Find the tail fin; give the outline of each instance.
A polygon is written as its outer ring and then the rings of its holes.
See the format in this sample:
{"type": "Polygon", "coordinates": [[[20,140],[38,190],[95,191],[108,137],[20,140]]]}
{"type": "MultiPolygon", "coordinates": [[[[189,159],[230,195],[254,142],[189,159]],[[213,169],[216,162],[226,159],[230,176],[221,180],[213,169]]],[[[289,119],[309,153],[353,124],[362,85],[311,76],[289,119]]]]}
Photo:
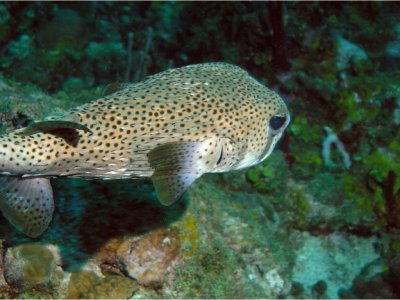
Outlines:
{"type": "Polygon", "coordinates": [[[49,179],[45,178],[0,177],[0,207],[6,219],[20,231],[31,237],[36,237],[42,234],[46,229],[51,221],[54,209],[53,191],[49,179]]]}

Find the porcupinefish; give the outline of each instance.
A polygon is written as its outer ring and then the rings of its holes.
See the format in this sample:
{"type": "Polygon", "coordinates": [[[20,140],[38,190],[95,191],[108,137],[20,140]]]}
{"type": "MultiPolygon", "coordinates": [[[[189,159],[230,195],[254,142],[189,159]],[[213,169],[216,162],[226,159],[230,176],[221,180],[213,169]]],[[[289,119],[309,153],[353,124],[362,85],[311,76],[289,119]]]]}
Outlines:
{"type": "Polygon", "coordinates": [[[151,178],[160,201],[167,206],[178,200],[189,186],[204,173],[224,172],[245,168],[261,162],[270,154],[289,122],[290,115],[284,102],[278,95],[254,79],[240,67],[225,63],[205,63],[168,70],[149,77],[142,82],[121,85],[120,89],[72,110],[60,117],[52,117],[0,137],[0,174],[9,176],[1,177],[0,206],[4,216],[19,230],[31,237],[37,237],[47,228],[52,218],[54,208],[53,195],[50,178],[62,176],[95,179],[151,178]]]}

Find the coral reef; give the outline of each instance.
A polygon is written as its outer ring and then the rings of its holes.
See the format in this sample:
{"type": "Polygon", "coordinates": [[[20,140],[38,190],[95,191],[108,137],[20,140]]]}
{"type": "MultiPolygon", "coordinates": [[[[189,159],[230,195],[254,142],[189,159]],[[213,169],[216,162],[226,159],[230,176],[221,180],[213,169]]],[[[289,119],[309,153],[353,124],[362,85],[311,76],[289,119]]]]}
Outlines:
{"type": "Polygon", "coordinates": [[[374,250],[374,245],[377,241],[376,238],[364,238],[348,237],[338,234],[328,235],[322,238],[310,236],[311,235],[299,233],[301,238],[298,235],[297,240],[303,244],[298,246],[296,256],[297,258],[293,270],[293,280],[302,285],[308,290],[312,290],[316,284],[322,280],[325,284],[325,296],[330,299],[339,297],[338,292],[342,289],[346,289],[350,287],[353,279],[357,276],[359,271],[366,265],[378,258],[378,253],[374,250]]]}
{"type": "Polygon", "coordinates": [[[100,278],[90,271],[81,270],[81,271],[73,272],[70,276],[66,299],[127,299],[132,297],[139,288],[136,282],[123,276],[111,274],[107,274],[102,278],[100,278]]]}
{"type": "Polygon", "coordinates": [[[181,201],[170,207],[163,207],[158,203],[152,185],[146,181],[93,181],[59,178],[52,179],[56,202],[56,212],[50,227],[39,239],[32,240],[20,235],[0,217],[0,298],[7,298],[304,298],[400,298],[400,268],[400,128],[400,47],[399,2],[285,2],[278,5],[259,2],[20,2],[0,2],[0,131],[6,133],[99,97],[111,90],[104,85],[129,81],[140,81],[144,76],[172,67],[201,62],[224,61],[240,65],[261,81],[283,95],[288,104],[292,121],[271,156],[261,164],[236,172],[204,176],[190,188],[181,201]]]}
{"type": "Polygon", "coordinates": [[[180,242],[177,230],[171,229],[157,229],[144,236],[136,237],[123,242],[117,251],[117,255],[124,271],[129,277],[133,278],[143,285],[148,286],[161,286],[165,280],[164,278],[166,274],[170,270],[178,256],[180,251],[180,242]]]}
{"type": "Polygon", "coordinates": [[[8,284],[24,289],[42,286],[43,287],[47,287],[52,285],[57,286],[59,285],[59,281],[63,278],[63,272],[61,268],[57,266],[55,259],[52,252],[44,246],[35,244],[25,244],[20,246],[9,248],[7,250],[4,257],[4,275],[8,284]]]}

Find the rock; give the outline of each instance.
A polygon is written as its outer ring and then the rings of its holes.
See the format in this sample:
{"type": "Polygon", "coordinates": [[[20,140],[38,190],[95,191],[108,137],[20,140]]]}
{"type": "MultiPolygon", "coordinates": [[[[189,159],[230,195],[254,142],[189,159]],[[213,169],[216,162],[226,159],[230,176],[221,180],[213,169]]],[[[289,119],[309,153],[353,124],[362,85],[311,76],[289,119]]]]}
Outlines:
{"type": "Polygon", "coordinates": [[[337,179],[332,173],[326,172],[321,172],[320,174],[311,180],[307,184],[309,190],[313,195],[317,195],[318,201],[319,202],[326,205],[333,205],[337,207],[343,204],[345,197],[343,190],[337,183],[337,179]]]}
{"type": "Polygon", "coordinates": [[[90,271],[83,270],[72,273],[71,275],[66,298],[71,299],[85,298],[88,299],[124,299],[131,298],[139,288],[137,283],[130,279],[119,275],[111,274],[106,274],[104,278],[100,278],[90,271]]]}
{"type": "Polygon", "coordinates": [[[348,236],[336,233],[324,236],[312,236],[303,232],[300,239],[305,243],[297,249],[296,260],[293,270],[293,280],[303,285],[306,293],[306,297],[317,297],[317,295],[311,293],[321,284],[317,284],[323,280],[326,286],[326,298],[338,298],[338,289],[343,288],[349,289],[354,279],[360,272],[365,265],[375,260],[379,257],[375,250],[374,244],[377,242],[377,238],[361,238],[353,236],[348,236]]]}
{"type": "Polygon", "coordinates": [[[38,285],[45,286],[53,286],[58,285],[63,276],[63,272],[61,268],[57,266],[53,253],[46,246],[35,244],[25,244],[20,246],[9,248],[7,249],[4,261],[4,273],[6,281],[11,285],[20,288],[30,288],[38,285]]]}
{"type": "Polygon", "coordinates": [[[293,283],[292,281],[291,289],[289,294],[289,298],[296,298],[298,299],[303,298],[307,298],[302,294],[304,293],[304,289],[303,285],[295,281],[293,283]]]}
{"type": "Polygon", "coordinates": [[[267,285],[267,290],[269,290],[269,294],[274,296],[272,297],[278,297],[283,293],[285,289],[285,282],[283,278],[281,276],[276,269],[273,269],[264,274],[265,281],[267,285]]]}
{"type": "MultiPolygon", "coordinates": [[[[6,280],[5,279],[2,271],[4,270],[3,265],[4,249],[3,242],[4,241],[0,240],[0,287],[6,286],[7,284],[6,280]]],[[[0,296],[1,298],[1,294],[0,296]]]]}
{"type": "Polygon", "coordinates": [[[88,294],[88,290],[93,286],[94,286],[97,280],[98,280],[97,277],[94,272],[83,270],[72,273],[70,279],[68,288],[67,297],[68,299],[89,298],[87,294],[88,294]]]}
{"type": "Polygon", "coordinates": [[[117,252],[122,267],[127,274],[145,286],[159,286],[163,284],[167,272],[172,267],[180,252],[181,246],[178,230],[169,228],[160,228],[140,236],[129,239],[122,243],[117,252]]]}
{"type": "Polygon", "coordinates": [[[33,290],[25,290],[19,293],[15,296],[15,298],[20,299],[52,299],[53,297],[51,293],[44,291],[32,289],[33,290]]]}
{"type": "Polygon", "coordinates": [[[397,298],[393,291],[391,286],[387,279],[387,273],[388,267],[386,262],[382,259],[378,259],[366,265],[360,273],[355,279],[352,286],[351,291],[357,298],[372,299],[388,299],[397,298]]]}
{"type": "Polygon", "coordinates": [[[312,294],[313,298],[318,299],[325,299],[327,298],[326,293],[328,287],[326,282],[323,280],[319,280],[321,281],[316,282],[312,288],[312,294]]]}
{"type": "Polygon", "coordinates": [[[231,189],[235,191],[237,191],[244,190],[248,188],[249,184],[247,180],[246,175],[247,170],[239,170],[241,171],[222,173],[221,177],[224,183],[231,189]]]}
{"type": "Polygon", "coordinates": [[[105,278],[101,280],[89,290],[89,295],[85,298],[110,299],[124,299],[132,297],[135,292],[139,289],[139,285],[131,279],[118,275],[111,274],[107,274],[105,278]]]}

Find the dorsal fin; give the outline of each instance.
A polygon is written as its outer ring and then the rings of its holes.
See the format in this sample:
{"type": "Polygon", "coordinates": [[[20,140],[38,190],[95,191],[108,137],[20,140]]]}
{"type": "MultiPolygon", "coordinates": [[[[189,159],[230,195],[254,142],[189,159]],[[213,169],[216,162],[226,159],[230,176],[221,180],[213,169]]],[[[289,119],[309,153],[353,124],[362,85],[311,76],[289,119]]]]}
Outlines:
{"type": "Polygon", "coordinates": [[[40,132],[44,132],[46,133],[54,131],[54,130],[63,129],[82,130],[86,132],[92,133],[92,131],[87,127],[79,123],[70,121],[58,120],[50,120],[46,121],[36,122],[18,132],[19,135],[23,135],[25,136],[34,134],[40,132]]]}
{"type": "Polygon", "coordinates": [[[57,120],[47,120],[49,121],[36,122],[27,127],[20,130],[16,134],[24,136],[29,136],[41,132],[45,133],[49,133],[62,138],[69,144],[73,146],[77,146],[79,139],[79,134],[77,130],[80,130],[91,133],[93,132],[87,127],[79,123],[71,121],[57,120]]]}
{"type": "Polygon", "coordinates": [[[114,93],[125,88],[130,84],[128,83],[123,83],[115,82],[117,83],[112,83],[107,85],[103,91],[103,96],[106,96],[114,93]]]}

